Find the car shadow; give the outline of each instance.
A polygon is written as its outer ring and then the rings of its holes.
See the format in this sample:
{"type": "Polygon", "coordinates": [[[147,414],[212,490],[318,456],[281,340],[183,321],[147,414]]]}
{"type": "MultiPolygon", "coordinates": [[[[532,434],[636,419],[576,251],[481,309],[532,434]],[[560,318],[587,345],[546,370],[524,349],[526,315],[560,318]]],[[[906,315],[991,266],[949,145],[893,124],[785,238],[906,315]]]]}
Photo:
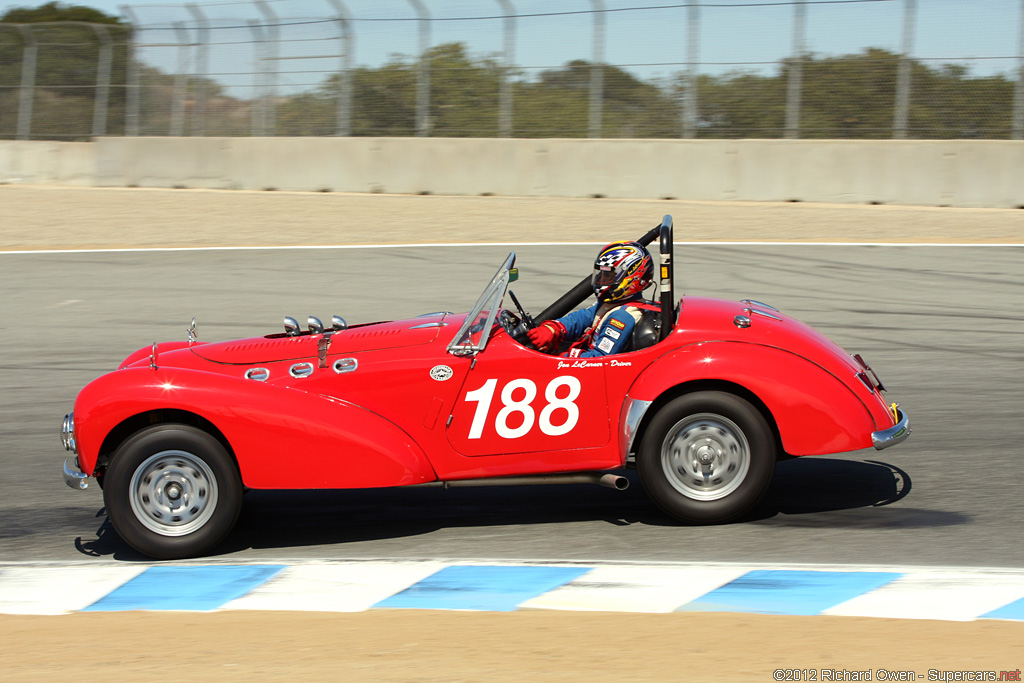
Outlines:
{"type": "MultiPolygon", "coordinates": [[[[631,486],[624,492],[591,485],[518,486],[444,489],[439,487],[316,491],[248,491],[236,528],[213,554],[228,554],[250,550],[354,543],[421,536],[451,528],[522,526],[601,521],[614,525],[677,526],[648,500],[634,471],[628,471],[631,486]]],[[[732,524],[835,528],[933,527],[965,524],[970,518],[960,513],[892,506],[910,494],[913,482],[905,471],[883,462],[818,457],[788,460],[777,465],[775,478],[764,499],[750,514],[732,524]]],[[[76,539],[76,548],[84,554],[134,562],[145,558],[128,547],[104,519],[93,540],[76,539]]]]}

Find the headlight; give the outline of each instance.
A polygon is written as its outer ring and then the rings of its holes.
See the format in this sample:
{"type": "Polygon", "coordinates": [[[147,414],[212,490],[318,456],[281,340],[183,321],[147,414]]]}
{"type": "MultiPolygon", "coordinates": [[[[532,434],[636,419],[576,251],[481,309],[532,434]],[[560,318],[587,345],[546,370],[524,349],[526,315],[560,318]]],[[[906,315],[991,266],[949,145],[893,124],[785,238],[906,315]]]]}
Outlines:
{"type": "Polygon", "coordinates": [[[61,437],[62,443],[65,449],[77,455],[77,445],[75,440],[74,427],[74,417],[73,411],[64,417],[61,433],[61,437]]]}

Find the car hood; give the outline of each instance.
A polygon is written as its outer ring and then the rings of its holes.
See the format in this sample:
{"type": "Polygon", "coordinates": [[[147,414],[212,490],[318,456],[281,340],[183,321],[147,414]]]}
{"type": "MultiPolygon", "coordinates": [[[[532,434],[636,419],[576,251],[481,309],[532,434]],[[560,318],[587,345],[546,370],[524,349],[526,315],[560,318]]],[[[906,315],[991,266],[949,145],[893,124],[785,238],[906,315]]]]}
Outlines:
{"type": "Polygon", "coordinates": [[[375,350],[406,347],[430,343],[436,340],[442,330],[452,329],[443,315],[402,320],[354,325],[343,331],[316,334],[305,332],[297,336],[277,334],[254,338],[193,345],[190,352],[205,360],[219,363],[246,365],[313,358],[317,357],[323,339],[329,339],[328,355],[332,356],[375,350]]]}

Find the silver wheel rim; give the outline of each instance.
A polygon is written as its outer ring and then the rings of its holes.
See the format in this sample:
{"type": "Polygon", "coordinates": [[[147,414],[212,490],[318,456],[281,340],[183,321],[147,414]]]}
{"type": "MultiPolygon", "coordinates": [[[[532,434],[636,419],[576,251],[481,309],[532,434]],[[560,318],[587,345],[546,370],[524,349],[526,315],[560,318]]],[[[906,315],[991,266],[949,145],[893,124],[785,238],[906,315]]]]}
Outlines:
{"type": "Polygon", "coordinates": [[[671,428],[662,443],[661,464],[667,480],[674,489],[688,498],[703,501],[719,500],[733,493],[745,480],[750,464],[750,447],[742,430],[732,421],[720,415],[708,413],[701,413],[686,417],[671,428]]]}
{"type": "Polygon", "coordinates": [[[218,489],[215,476],[205,461],[191,453],[179,450],[167,450],[150,456],[135,470],[130,483],[129,496],[132,510],[136,518],[148,529],[163,536],[182,536],[193,532],[204,526],[214,514],[218,500],[218,489]]]}

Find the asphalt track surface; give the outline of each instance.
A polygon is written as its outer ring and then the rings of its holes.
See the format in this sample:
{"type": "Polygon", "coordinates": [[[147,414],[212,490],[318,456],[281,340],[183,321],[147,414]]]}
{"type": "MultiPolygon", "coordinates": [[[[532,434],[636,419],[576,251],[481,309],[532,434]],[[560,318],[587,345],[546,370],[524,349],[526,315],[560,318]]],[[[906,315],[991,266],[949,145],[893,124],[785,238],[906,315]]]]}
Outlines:
{"type": "MultiPolygon", "coordinates": [[[[648,502],[638,484],[623,492],[590,486],[249,493],[237,528],[220,549],[217,560],[249,562],[331,558],[462,558],[660,561],[724,561],[1024,567],[1024,500],[1021,496],[1024,388],[1024,247],[676,245],[676,272],[682,289],[692,294],[763,300],[820,329],[851,352],[863,353],[910,416],[914,435],[895,449],[798,459],[779,464],[770,493],[755,513],[740,522],[713,528],[673,525],[648,502]]],[[[61,482],[60,422],[80,388],[137,349],[158,340],[182,339],[189,319],[198,318],[200,339],[218,340],[277,332],[282,316],[341,315],[351,322],[410,316],[440,309],[467,310],[510,247],[110,252],[0,255],[0,557],[7,561],[141,560],[106,523],[100,490],[72,491],[61,482]]],[[[527,308],[537,312],[589,270],[593,245],[516,246],[522,279],[512,287],[527,308]]]]}

